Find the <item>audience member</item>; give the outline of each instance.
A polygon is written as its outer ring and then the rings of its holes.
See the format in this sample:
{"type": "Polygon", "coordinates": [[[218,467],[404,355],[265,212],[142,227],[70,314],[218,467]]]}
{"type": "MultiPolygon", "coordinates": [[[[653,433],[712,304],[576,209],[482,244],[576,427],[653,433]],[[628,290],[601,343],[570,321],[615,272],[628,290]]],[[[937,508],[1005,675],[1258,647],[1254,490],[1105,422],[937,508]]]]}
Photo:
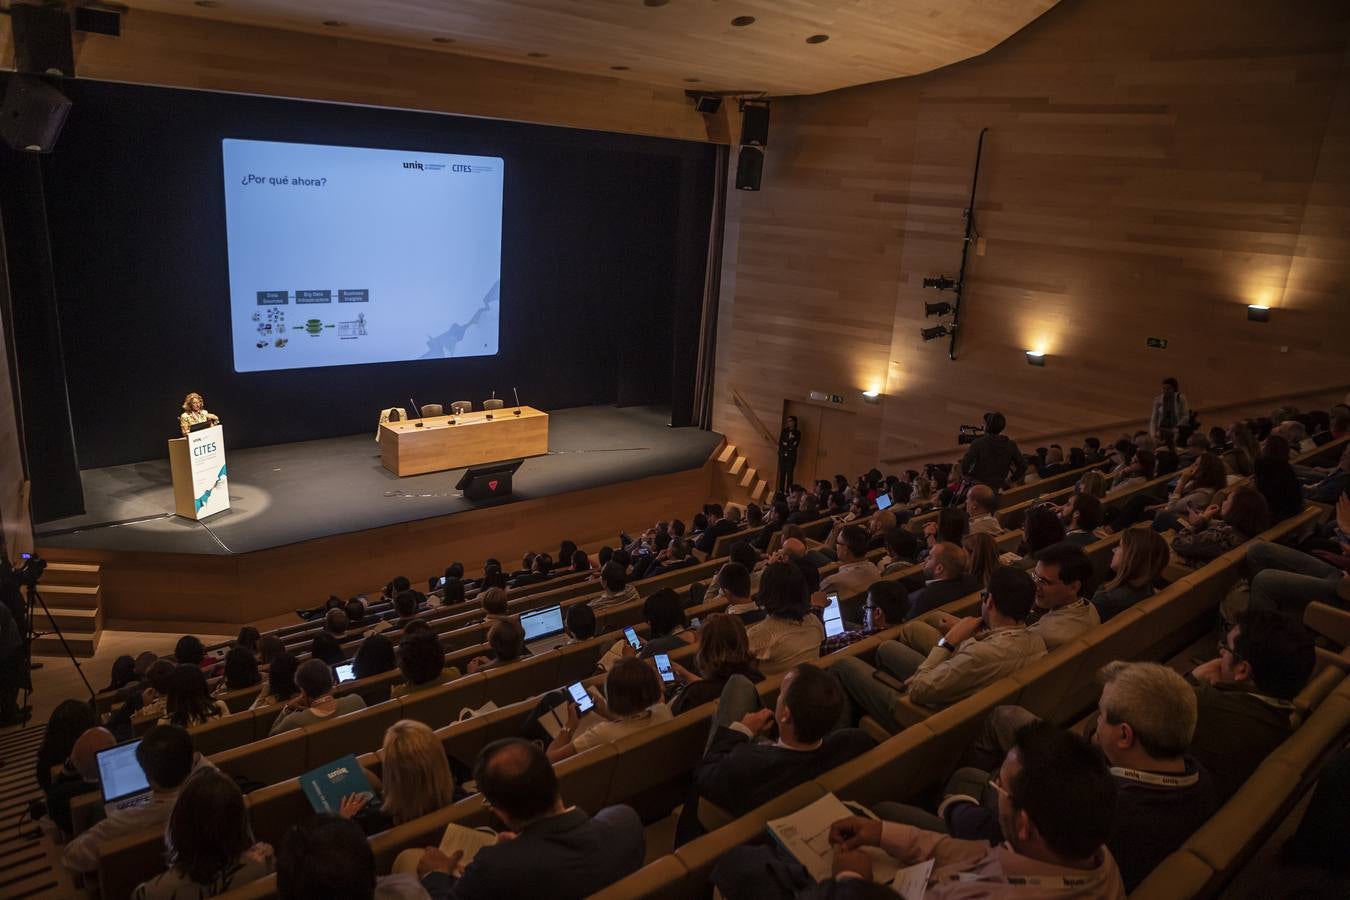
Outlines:
{"type": "Polygon", "coordinates": [[[1081,547],[1086,547],[1096,542],[1098,538],[1094,532],[1103,524],[1103,507],[1099,498],[1084,494],[1074,494],[1060,511],[1060,518],[1066,529],[1065,540],[1081,547]]]}
{"type": "Polygon", "coordinates": [[[492,587],[483,591],[479,598],[484,614],[484,622],[489,625],[499,621],[515,621],[515,617],[509,613],[509,603],[506,589],[502,587],[492,587]]]}
{"type": "Polygon", "coordinates": [[[497,668],[519,661],[527,655],[523,629],[515,619],[505,619],[492,624],[487,634],[490,654],[486,656],[479,656],[470,660],[466,667],[467,673],[472,674],[497,668]]]}
{"type": "Polygon", "coordinates": [[[998,506],[998,497],[992,488],[985,484],[974,484],[966,494],[966,510],[969,516],[971,533],[998,534],[1004,530],[1001,524],[995,516],[998,506]]]}
{"type": "Polygon", "coordinates": [[[643,606],[643,616],[650,628],[649,638],[643,645],[638,657],[649,658],[659,654],[668,654],[698,641],[698,635],[688,627],[683,604],[674,590],[663,588],[645,599],[643,606]]]}
{"type": "Polygon", "coordinates": [[[1297,723],[1292,700],[1307,683],[1316,664],[1313,640],[1301,623],[1278,612],[1252,609],[1238,616],[1237,621],[1220,642],[1217,657],[1194,668],[1189,676],[1197,695],[1198,717],[1191,753],[1212,775],[1219,804],[1223,804],[1246,780],[1260,763],[1292,733],[1297,723]]]}
{"type": "Polygon", "coordinates": [[[616,662],[606,675],[604,698],[596,700],[596,713],[602,721],[577,733],[578,716],[575,704],[568,702],[568,722],[548,748],[548,759],[555,763],[591,748],[616,741],[623,737],[672,719],[671,709],[663,700],[663,687],[661,679],[652,665],[632,657],[626,657],[616,662]]]}
{"type": "Polygon", "coordinates": [[[742,624],[747,626],[763,620],[765,614],[752,597],[752,576],[745,566],[736,562],[728,562],[722,566],[718,573],[716,580],[719,596],[727,601],[726,613],[737,618],[742,624]]]}
{"type": "Polygon", "coordinates": [[[451,805],[456,799],[456,787],[447,756],[440,740],[429,726],[419,721],[404,719],[396,722],[386,730],[381,747],[381,797],[376,807],[368,806],[375,799],[367,795],[350,795],[342,800],[339,814],[346,818],[354,818],[368,834],[375,834],[451,805]]]}
{"type": "Polygon", "coordinates": [[[930,706],[945,706],[961,700],[1003,676],[1016,671],[1046,652],[1044,640],[1027,629],[1024,623],[1036,599],[1036,587],[1026,572],[1005,566],[993,573],[988,590],[982,592],[980,617],[942,618],[945,635],[925,620],[912,620],[904,625],[898,638],[879,645],[875,657],[880,670],[892,677],[893,687],[874,677],[875,669],[857,658],[838,659],[831,668],[831,674],[838,678],[856,707],[878,719],[892,733],[903,727],[892,710],[905,691],[914,703],[930,706]]]}
{"type": "Polygon", "coordinates": [[[224,701],[212,698],[206,677],[200,667],[189,664],[181,664],[176,666],[168,684],[164,713],[159,719],[159,724],[171,724],[186,728],[191,728],[205,723],[215,718],[229,714],[229,709],[224,701]]]}
{"type": "Polygon", "coordinates": [[[868,636],[902,624],[909,616],[909,597],[901,585],[894,581],[876,581],[868,590],[862,610],[862,627],[845,631],[832,637],[826,637],[821,645],[820,655],[824,656],[842,649],[868,636]]]}
{"type": "Polygon", "coordinates": [[[47,723],[37,754],[35,769],[36,782],[43,792],[49,816],[64,835],[74,834],[69,803],[74,797],[97,789],[99,780],[96,768],[87,768],[80,765],[76,755],[83,755],[91,762],[93,753],[114,745],[116,741],[111,732],[98,726],[99,719],[88,702],[69,699],[58,704],[47,723]],[[86,752],[77,754],[77,748],[86,752]]]}
{"type": "Polygon", "coordinates": [[[897,527],[886,532],[882,540],[887,554],[882,559],[880,566],[882,577],[887,576],[914,565],[919,559],[919,544],[914,534],[906,528],[897,527]]]}
{"type": "Polygon", "coordinates": [[[268,734],[273,736],[293,729],[326,721],[336,716],[345,714],[365,708],[365,703],[358,693],[350,693],[336,698],[333,693],[334,684],[332,672],[328,664],[319,659],[310,659],[301,664],[296,672],[295,680],[299,690],[299,697],[288,701],[276,718],[268,734]]]}
{"type": "MultiPolygon", "coordinates": [[[[1300,614],[1309,601],[1318,600],[1336,605],[1350,603],[1350,573],[1323,559],[1276,543],[1256,542],[1247,549],[1246,567],[1251,579],[1249,605],[1251,609],[1278,610],[1300,614]]],[[[1338,527],[1345,533],[1350,533],[1350,498],[1344,497],[1337,504],[1338,527]]],[[[1343,555],[1350,555],[1350,547],[1343,546],[1343,555]]]]}
{"type": "Polygon", "coordinates": [[[628,584],[626,570],[621,564],[611,561],[602,568],[600,576],[603,589],[599,595],[590,601],[590,605],[594,610],[636,601],[641,598],[634,585],[628,584]]]}
{"type": "Polygon", "coordinates": [[[1023,522],[1023,539],[1018,552],[1025,558],[1033,557],[1046,548],[1065,540],[1066,533],[1055,507],[1047,503],[1038,503],[1027,510],[1023,522]]]}
{"type": "Polygon", "coordinates": [[[432,896],[466,900],[538,896],[544,884],[549,897],[559,900],[578,900],[597,892],[640,868],[646,858],[644,828],[636,812],[627,806],[607,806],[591,816],[577,806],[567,806],[559,794],[557,778],[544,752],[531,742],[507,738],[490,744],[480,752],[473,774],[484,801],[511,837],[480,849],[457,880],[450,874],[459,863],[458,854],[448,857],[434,849],[425,852],[417,868],[432,896]]]}
{"type": "Polygon", "coordinates": [[[1171,548],[1188,565],[1197,566],[1214,560],[1264,532],[1271,525],[1267,501],[1257,490],[1247,487],[1238,487],[1228,492],[1220,504],[1212,504],[1203,511],[1188,515],[1186,523],[1172,540],[1171,548]]]}
{"type": "Polygon", "coordinates": [[[353,674],[356,679],[363,679],[392,670],[398,666],[396,655],[392,642],[382,634],[375,633],[364,638],[353,659],[353,674]]]}
{"type": "Polygon", "coordinates": [[[962,550],[966,553],[970,568],[970,575],[974,579],[977,589],[986,589],[993,573],[1001,564],[1001,555],[994,537],[987,533],[973,533],[962,539],[962,550]]]}
{"type": "MultiPolygon", "coordinates": [[[[377,883],[374,855],[362,830],[352,822],[334,815],[320,815],[306,819],[288,829],[283,839],[276,865],[276,887],[279,900],[330,900],[337,897],[346,900],[375,900],[377,883]]],[[[416,899],[420,893],[408,891],[402,895],[416,899]]]]}
{"type": "Polygon", "coordinates": [[[269,633],[259,638],[258,659],[260,665],[269,665],[277,655],[285,651],[285,644],[277,634],[269,633]]]}
{"type": "Polygon", "coordinates": [[[868,539],[867,533],[861,526],[851,525],[840,530],[834,547],[839,561],[839,569],[834,573],[821,579],[820,591],[838,593],[842,599],[863,593],[881,574],[873,562],[866,558],[868,539]]]}
{"type": "Polygon", "coordinates": [[[62,853],[62,864],[77,873],[93,873],[98,867],[99,847],[116,838],[132,834],[168,821],[183,783],[194,769],[200,766],[212,767],[210,762],[194,752],[191,738],[187,731],[178,725],[155,725],[142,735],[134,754],[151,788],[149,800],[142,804],[109,805],[106,809],[107,817],[81,833],[66,845],[62,853]]]}
{"type": "Polygon", "coordinates": [[[1147,527],[1127,528],[1113,550],[1110,566],[1115,575],[1095,592],[1091,601],[1097,611],[1100,622],[1105,622],[1139,602],[1153,595],[1162,572],[1170,560],[1170,551],[1166,542],[1158,533],[1147,527]]]}
{"type": "Polygon", "coordinates": [[[1100,618],[1095,607],[1085,597],[1091,593],[1092,564],[1080,548],[1066,541],[1046,548],[1039,554],[1031,577],[1035,583],[1036,597],[1034,609],[1028,619],[1028,630],[1042,638],[1048,650],[1052,651],[1084,634],[1088,630],[1100,624],[1100,618]]]}
{"type": "Polygon", "coordinates": [[[223,677],[216,687],[215,693],[238,690],[258,685],[262,681],[256,656],[246,646],[236,645],[229,650],[225,656],[223,677]]]}
{"type": "Polygon", "coordinates": [[[807,585],[798,567],[788,563],[774,562],[765,569],[757,599],[766,614],[764,619],[749,626],[748,631],[751,652],[758,661],[760,670],[766,675],[780,674],[801,663],[817,658],[824,631],[821,619],[811,612],[807,585]]]}
{"type": "Polygon", "coordinates": [[[311,657],[322,661],[331,666],[343,663],[347,656],[337,638],[328,631],[321,631],[315,634],[311,642],[310,651],[311,657]]]}
{"type": "Polygon", "coordinates": [[[943,541],[934,544],[925,561],[925,585],[909,594],[909,617],[917,618],[943,605],[971,594],[980,589],[978,579],[969,573],[970,560],[964,549],[956,543],[943,541]]]}
{"type": "Polygon", "coordinates": [[[801,783],[870,749],[875,742],[858,728],[837,729],[845,702],[838,684],[823,670],[809,663],[793,667],[783,677],[774,709],[763,709],[757,689],[745,677],[733,676],[726,684],[712,722],[712,732],[703,758],[693,772],[695,795],[735,815],[742,815],[801,783]],[[776,724],[777,740],[760,742],[776,724]]]}
{"type": "Polygon", "coordinates": [[[597,630],[597,620],[595,612],[589,605],[582,603],[577,603],[568,607],[565,617],[565,632],[568,644],[578,643],[595,637],[597,630]]]}
{"type": "Polygon", "coordinates": [[[299,689],[295,682],[295,677],[299,664],[295,656],[287,651],[282,650],[273,658],[269,667],[266,687],[252,704],[250,709],[258,709],[279,703],[286,703],[298,695],[299,689]]]}
{"type": "Polygon", "coordinates": [[[700,705],[718,699],[731,676],[739,675],[755,683],[763,680],[750,649],[745,624],[733,614],[717,613],[708,616],[699,630],[698,645],[694,666],[696,672],[691,672],[676,662],[671,664],[681,685],[670,701],[671,712],[676,715],[700,705]]]}
{"type": "Polygon", "coordinates": [[[398,667],[404,678],[403,683],[392,687],[391,697],[400,697],[434,688],[460,673],[452,666],[448,675],[445,670],[445,655],[437,635],[428,633],[405,634],[398,644],[398,667]]]}
{"type": "Polygon", "coordinates": [[[190,896],[213,897],[271,874],[275,866],[272,846],[254,839],[242,792],[232,778],[212,768],[200,768],[185,780],[169,815],[165,838],[168,868],[164,873],[139,885],[132,894],[133,900],[179,900],[190,896]]]}

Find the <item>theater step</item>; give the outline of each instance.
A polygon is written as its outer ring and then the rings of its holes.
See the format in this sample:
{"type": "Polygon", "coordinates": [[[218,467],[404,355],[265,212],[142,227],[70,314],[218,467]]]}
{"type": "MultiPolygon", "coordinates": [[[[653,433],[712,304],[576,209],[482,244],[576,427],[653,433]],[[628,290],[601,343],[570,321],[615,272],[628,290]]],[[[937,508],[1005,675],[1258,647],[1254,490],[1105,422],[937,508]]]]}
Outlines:
{"type": "Polygon", "coordinates": [[[728,474],[735,476],[739,476],[741,472],[748,462],[744,456],[737,456],[734,461],[728,469],[728,474]]]}
{"type": "Polygon", "coordinates": [[[101,635],[102,625],[102,613],[100,609],[74,609],[54,606],[48,601],[50,616],[40,608],[35,614],[35,626],[37,631],[44,634],[34,641],[33,654],[39,656],[43,655],[58,656],[65,652],[60,639],[52,626],[52,620],[56,622],[74,654],[79,657],[90,657],[94,655],[101,635]]]}
{"type": "Polygon", "coordinates": [[[760,503],[766,500],[766,496],[767,484],[765,480],[761,479],[756,481],[751,492],[751,500],[755,502],[760,503]]]}
{"type": "Polygon", "coordinates": [[[739,481],[739,485],[744,488],[750,488],[753,483],[757,480],[757,469],[747,466],[742,475],[739,481]]]}
{"type": "Polygon", "coordinates": [[[736,454],[736,448],[734,444],[727,443],[717,457],[717,461],[724,464],[735,458],[736,454]]]}
{"type": "Polygon", "coordinates": [[[48,585],[83,586],[90,586],[97,587],[100,582],[100,565],[92,564],[68,562],[50,562],[43,576],[40,587],[48,585]]]}
{"type": "Polygon", "coordinates": [[[40,585],[40,594],[50,608],[60,608],[96,610],[100,604],[100,586],[70,585],[62,585],[48,584],[44,583],[40,585]]]}

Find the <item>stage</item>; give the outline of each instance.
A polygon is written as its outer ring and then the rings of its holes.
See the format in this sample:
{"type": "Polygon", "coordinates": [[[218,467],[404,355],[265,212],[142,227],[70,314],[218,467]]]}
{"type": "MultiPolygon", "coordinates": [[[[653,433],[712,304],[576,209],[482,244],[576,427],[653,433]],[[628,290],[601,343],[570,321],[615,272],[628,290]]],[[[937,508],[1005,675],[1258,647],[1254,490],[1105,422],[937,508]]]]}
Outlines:
{"type": "MultiPolygon", "coordinates": [[[[242,554],[301,542],[475,510],[454,488],[464,469],[398,478],[382,466],[373,426],[369,434],[240,450],[227,450],[231,509],[199,523],[172,515],[173,499],[168,458],[82,471],[86,514],[39,524],[36,535],[42,548],[217,555],[242,554]]],[[[722,437],[696,428],[669,428],[668,410],[650,407],[581,407],[550,412],[549,455],[527,459],[515,475],[513,503],[702,467],[722,437]]]]}

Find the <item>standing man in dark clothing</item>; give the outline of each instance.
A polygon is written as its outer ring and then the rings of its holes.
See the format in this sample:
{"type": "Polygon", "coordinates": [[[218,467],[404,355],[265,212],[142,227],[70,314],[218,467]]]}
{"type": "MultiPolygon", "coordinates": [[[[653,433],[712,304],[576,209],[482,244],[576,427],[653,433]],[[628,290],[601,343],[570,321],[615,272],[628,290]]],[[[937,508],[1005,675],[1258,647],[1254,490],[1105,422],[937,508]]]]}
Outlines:
{"type": "Polygon", "coordinates": [[[778,445],[778,490],[786,494],[793,482],[793,472],[796,464],[798,448],[801,440],[801,434],[798,428],[798,419],[794,416],[788,416],[780,433],[778,445]]]}
{"type": "Polygon", "coordinates": [[[985,414],[985,434],[974,440],[971,444],[961,463],[962,474],[967,481],[988,485],[996,491],[1004,490],[1010,482],[1020,482],[1026,472],[1027,464],[1016,443],[1002,434],[1006,426],[1006,418],[999,411],[985,414]]]}

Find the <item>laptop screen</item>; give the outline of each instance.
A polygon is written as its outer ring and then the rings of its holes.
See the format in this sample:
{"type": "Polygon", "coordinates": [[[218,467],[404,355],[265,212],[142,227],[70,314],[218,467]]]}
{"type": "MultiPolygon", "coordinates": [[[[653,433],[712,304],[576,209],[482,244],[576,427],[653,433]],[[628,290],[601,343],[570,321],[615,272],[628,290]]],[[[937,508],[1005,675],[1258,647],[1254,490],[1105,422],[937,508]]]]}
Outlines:
{"type": "Polygon", "coordinates": [[[555,605],[544,609],[522,614],[520,620],[524,633],[524,639],[527,643],[534,640],[562,633],[564,629],[563,618],[560,605],[555,605]]]}
{"type": "Polygon", "coordinates": [[[826,637],[833,637],[842,633],[845,629],[842,620],[838,594],[831,591],[827,596],[828,604],[823,613],[823,621],[826,637]]]}
{"type": "Polygon", "coordinates": [[[137,740],[98,752],[97,761],[104,802],[110,803],[146,793],[150,790],[150,785],[134,753],[141,742],[137,740]]]}

